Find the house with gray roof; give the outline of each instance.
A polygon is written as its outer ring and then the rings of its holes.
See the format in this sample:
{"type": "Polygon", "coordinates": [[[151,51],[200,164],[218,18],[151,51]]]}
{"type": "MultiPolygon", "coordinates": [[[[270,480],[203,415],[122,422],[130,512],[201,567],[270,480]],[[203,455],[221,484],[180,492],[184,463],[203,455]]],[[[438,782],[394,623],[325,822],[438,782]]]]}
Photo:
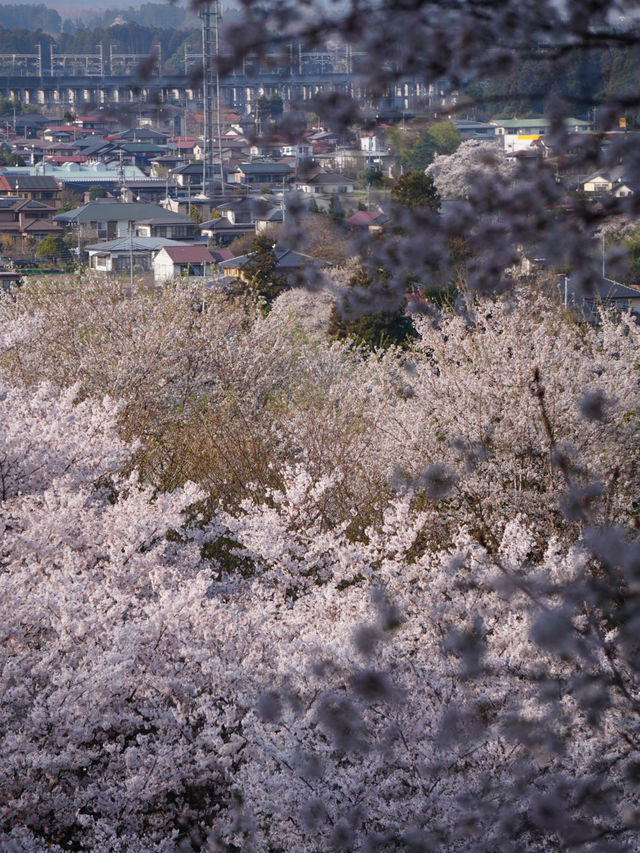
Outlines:
{"type": "MultiPolygon", "coordinates": [[[[304,278],[305,270],[312,268],[318,270],[329,266],[328,262],[319,260],[306,254],[275,246],[273,250],[276,257],[275,271],[286,276],[291,285],[301,283],[304,278]]],[[[245,268],[251,262],[252,253],[235,257],[223,262],[219,265],[221,269],[227,277],[245,280],[246,276],[245,268]]]]}
{"type": "Polygon", "coordinates": [[[292,174],[292,167],[287,163],[257,161],[246,163],[240,163],[235,171],[229,174],[228,182],[254,187],[282,186],[283,182],[288,182],[292,174]]]}
{"type": "Polygon", "coordinates": [[[191,239],[195,236],[197,225],[187,218],[154,204],[120,202],[107,199],[97,199],[70,211],[56,215],[53,220],[68,228],[78,228],[94,231],[100,238],[111,239],[128,235],[131,222],[134,233],[140,232],[142,236],[161,236],[173,239],[180,234],[180,238],[191,239]]]}
{"type": "Polygon", "coordinates": [[[319,194],[324,194],[328,195],[335,194],[352,193],[354,190],[354,184],[352,180],[336,172],[328,171],[318,171],[310,175],[297,181],[295,185],[295,188],[305,193],[314,195],[319,194]]]}
{"type": "Polygon", "coordinates": [[[598,280],[592,292],[583,292],[579,282],[573,277],[562,277],[560,284],[560,295],[566,306],[574,309],[589,322],[597,322],[599,309],[603,308],[607,310],[615,309],[624,312],[629,311],[636,314],[640,314],[640,289],[619,283],[611,279],[604,277],[598,280]]]}
{"type": "Polygon", "coordinates": [[[160,250],[168,246],[181,246],[180,242],[165,238],[130,236],[102,242],[86,246],[85,250],[88,256],[89,266],[92,270],[103,273],[112,273],[129,272],[132,258],[134,271],[147,271],[151,269],[153,259],[160,250]]]}

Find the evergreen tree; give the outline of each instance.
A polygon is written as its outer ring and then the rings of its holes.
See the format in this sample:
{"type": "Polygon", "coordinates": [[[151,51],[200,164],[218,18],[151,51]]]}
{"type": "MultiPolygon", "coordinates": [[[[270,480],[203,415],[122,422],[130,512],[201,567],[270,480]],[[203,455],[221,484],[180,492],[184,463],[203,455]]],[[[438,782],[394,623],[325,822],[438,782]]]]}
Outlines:
{"type": "Polygon", "coordinates": [[[61,236],[50,234],[43,238],[38,247],[36,253],[38,258],[42,258],[54,260],[58,260],[63,259],[68,260],[70,255],[68,247],[61,236]]]}
{"type": "Polygon", "coordinates": [[[11,151],[11,149],[6,145],[2,145],[0,148],[0,166],[24,166],[24,160],[18,155],[11,151]]]}
{"type": "Polygon", "coordinates": [[[342,223],[345,213],[339,198],[337,194],[333,193],[331,196],[327,213],[331,219],[338,224],[342,223]]]}
{"type": "Polygon", "coordinates": [[[413,210],[422,209],[438,210],[440,206],[440,197],[431,176],[418,171],[406,172],[400,177],[392,189],[391,198],[396,205],[413,210]]]}
{"type": "MultiPolygon", "coordinates": [[[[347,295],[340,304],[336,303],[332,309],[327,332],[330,337],[336,340],[350,339],[357,346],[372,350],[381,348],[386,349],[392,346],[407,348],[412,340],[418,337],[413,321],[405,312],[405,305],[395,310],[385,310],[374,313],[365,313],[353,318],[358,300],[357,290],[364,291],[381,290],[384,296],[385,284],[390,277],[386,271],[380,272],[377,280],[368,272],[362,268],[349,280],[349,288],[355,292],[347,295]]],[[[363,306],[370,305],[372,300],[362,298],[363,306]]]]}
{"type": "Polygon", "coordinates": [[[243,267],[243,278],[236,289],[235,293],[249,295],[252,299],[261,300],[268,306],[284,291],[288,289],[289,285],[285,276],[276,272],[278,260],[270,236],[263,234],[256,237],[253,245],[253,249],[243,267]]]}

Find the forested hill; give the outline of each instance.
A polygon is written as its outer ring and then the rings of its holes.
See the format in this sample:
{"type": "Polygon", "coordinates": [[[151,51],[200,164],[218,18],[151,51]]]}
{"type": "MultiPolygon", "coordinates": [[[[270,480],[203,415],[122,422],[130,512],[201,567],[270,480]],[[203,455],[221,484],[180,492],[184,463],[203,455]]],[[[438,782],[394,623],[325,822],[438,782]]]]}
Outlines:
{"type": "Polygon", "coordinates": [[[27,26],[32,31],[42,30],[47,33],[74,32],[85,27],[95,28],[111,26],[116,19],[120,18],[129,23],[135,23],[151,27],[184,29],[197,24],[197,17],[188,9],[170,3],[149,2],[127,8],[91,9],[78,7],[77,10],[65,8],[62,17],[57,9],[51,8],[42,3],[0,4],[0,25],[9,29],[27,26]],[[74,17],[64,17],[65,12],[70,14],[74,17]]]}
{"type": "Polygon", "coordinates": [[[0,8],[0,26],[10,29],[23,27],[27,22],[31,30],[42,30],[46,32],[57,33],[62,30],[62,18],[56,10],[48,8],[43,4],[34,5],[14,4],[2,4],[0,8]]]}
{"type": "Polygon", "coordinates": [[[544,105],[550,94],[558,94],[570,103],[572,113],[587,118],[588,111],[607,97],[623,96],[628,104],[627,118],[636,125],[640,118],[637,96],[637,82],[640,72],[640,50],[636,44],[632,47],[598,47],[568,56],[558,63],[557,52],[532,51],[524,58],[514,59],[512,66],[501,75],[482,82],[476,82],[465,90],[465,95],[480,102],[485,115],[505,117],[525,117],[530,114],[539,115],[544,112],[544,105]],[[637,103],[629,103],[635,98],[637,103]]]}

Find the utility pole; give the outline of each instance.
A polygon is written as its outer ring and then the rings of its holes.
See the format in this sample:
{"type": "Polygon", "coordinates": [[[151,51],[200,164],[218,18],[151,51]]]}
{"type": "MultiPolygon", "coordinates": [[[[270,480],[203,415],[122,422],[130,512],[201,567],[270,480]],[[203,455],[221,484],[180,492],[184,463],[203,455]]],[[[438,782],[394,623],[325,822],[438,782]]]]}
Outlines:
{"type": "Polygon", "coordinates": [[[224,174],[222,158],[220,96],[220,82],[217,60],[219,52],[219,28],[221,13],[220,0],[210,0],[202,4],[199,13],[202,23],[202,45],[204,124],[203,185],[203,194],[213,195],[214,169],[214,127],[217,131],[221,186],[224,194],[224,174]],[[216,106],[214,115],[214,95],[216,106]]]}
{"type": "Polygon", "coordinates": [[[133,294],[134,275],[133,252],[133,231],[134,221],[129,219],[129,249],[130,271],[130,281],[131,293],[133,294]]]}

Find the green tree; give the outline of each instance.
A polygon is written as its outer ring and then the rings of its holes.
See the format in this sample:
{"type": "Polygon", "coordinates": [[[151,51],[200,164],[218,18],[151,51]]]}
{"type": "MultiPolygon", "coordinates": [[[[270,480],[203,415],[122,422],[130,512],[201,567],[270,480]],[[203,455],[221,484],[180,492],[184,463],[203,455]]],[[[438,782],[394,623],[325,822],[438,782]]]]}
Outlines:
{"type": "Polygon", "coordinates": [[[433,160],[435,155],[438,151],[437,143],[428,131],[423,131],[405,156],[400,161],[402,165],[413,171],[423,171],[433,160]]]}
{"type": "Polygon", "coordinates": [[[363,177],[365,184],[372,187],[377,186],[382,186],[384,182],[384,172],[377,166],[372,166],[365,171],[363,177]]]}
{"type": "Polygon", "coordinates": [[[396,310],[389,310],[372,313],[363,313],[358,316],[353,316],[358,310],[358,302],[362,302],[362,308],[366,310],[371,303],[370,292],[375,288],[383,298],[390,295],[385,286],[390,277],[388,272],[381,270],[376,278],[362,268],[349,280],[349,289],[360,290],[360,294],[349,294],[339,303],[333,305],[327,330],[329,337],[335,340],[351,340],[355,346],[372,350],[394,346],[406,349],[418,335],[411,319],[405,312],[405,304],[396,310]]]}
{"type": "Polygon", "coordinates": [[[100,185],[92,185],[89,189],[89,199],[94,200],[107,197],[107,193],[104,187],[100,185]]]}
{"type": "Polygon", "coordinates": [[[438,122],[430,126],[428,133],[435,143],[438,154],[450,155],[456,151],[461,142],[461,137],[460,132],[456,126],[448,121],[443,122],[438,122]]]}
{"type": "Polygon", "coordinates": [[[277,93],[273,93],[268,100],[268,107],[270,112],[271,118],[275,119],[282,115],[284,108],[283,100],[281,96],[277,93]]]}
{"type": "Polygon", "coordinates": [[[2,145],[0,148],[0,166],[24,166],[24,161],[20,156],[12,152],[7,145],[2,145]]]}
{"type": "Polygon", "coordinates": [[[61,260],[68,260],[70,256],[69,250],[62,236],[50,234],[43,238],[36,251],[37,257],[42,259],[61,260]]]}
{"type": "Polygon", "coordinates": [[[640,283],[640,230],[619,241],[626,254],[626,268],[623,268],[616,276],[621,282],[629,284],[635,284],[640,283]]]}
{"type": "Polygon", "coordinates": [[[328,209],[328,215],[336,224],[342,223],[345,215],[345,212],[342,206],[339,197],[334,192],[331,196],[328,209]]]}
{"type": "Polygon", "coordinates": [[[200,208],[196,204],[191,206],[190,216],[191,220],[198,225],[202,223],[202,216],[200,208]]]}
{"type": "Polygon", "coordinates": [[[428,210],[438,210],[440,206],[440,198],[432,177],[420,171],[412,171],[404,174],[397,180],[391,191],[391,199],[397,206],[415,210],[419,209],[428,210]]]}
{"type": "Polygon", "coordinates": [[[263,234],[255,238],[252,251],[242,269],[243,276],[234,293],[241,295],[247,295],[253,299],[262,301],[269,307],[280,294],[289,288],[286,276],[276,272],[278,260],[270,236],[263,234]]]}

